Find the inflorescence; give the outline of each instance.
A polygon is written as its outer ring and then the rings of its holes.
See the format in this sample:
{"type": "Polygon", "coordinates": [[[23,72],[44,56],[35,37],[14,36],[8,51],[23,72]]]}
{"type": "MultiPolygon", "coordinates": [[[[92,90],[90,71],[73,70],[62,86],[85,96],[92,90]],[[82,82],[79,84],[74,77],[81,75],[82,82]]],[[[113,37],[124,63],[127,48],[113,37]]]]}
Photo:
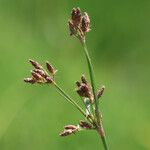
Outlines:
{"type": "Polygon", "coordinates": [[[51,64],[47,61],[46,60],[46,65],[47,69],[51,75],[48,74],[46,70],[44,70],[44,69],[39,63],[35,61],[30,59],[29,61],[32,65],[34,68],[35,69],[31,70],[31,74],[32,76],[28,78],[26,78],[23,80],[27,83],[31,83],[32,84],[37,83],[42,84],[47,83],[54,84],[54,76],[57,70],[55,70],[51,64]]]}
{"type": "MultiPolygon", "coordinates": [[[[78,125],[68,125],[64,127],[64,129],[59,135],[63,137],[70,135],[82,130],[97,130],[103,139],[105,136],[103,130],[104,132],[101,122],[101,114],[97,109],[95,101],[98,101],[101,97],[104,92],[106,86],[102,86],[95,94],[93,88],[94,90],[93,85],[88,82],[84,75],[82,75],[80,81],[76,81],[76,91],[77,93],[81,98],[85,106],[84,110],[69,96],[59,87],[54,78],[57,71],[47,60],[46,62],[46,66],[47,70],[42,67],[39,63],[35,61],[30,59],[29,61],[32,65],[34,67],[32,71],[31,72],[31,77],[23,79],[26,83],[35,84],[35,83],[42,84],[47,84],[54,85],[60,94],[63,96],[72,104],[84,115],[85,119],[80,121],[78,125]]],[[[76,37],[81,41],[85,41],[85,34],[90,31],[90,20],[88,15],[85,11],[82,15],[82,13],[79,8],[73,8],[71,14],[71,18],[68,22],[70,31],[70,35],[72,35],[76,37]]],[[[90,67],[93,68],[90,66],[90,62],[89,57],[86,50],[87,59],[90,67]]],[[[104,138],[103,141],[105,146],[105,143],[106,145],[104,138]]]]}
{"type": "Polygon", "coordinates": [[[85,34],[90,31],[90,19],[87,13],[85,11],[82,15],[81,9],[80,11],[80,8],[73,8],[71,14],[71,18],[68,22],[70,31],[70,35],[72,35],[76,37],[80,40],[83,40],[85,38],[85,34]]]}
{"type": "MultiPolygon", "coordinates": [[[[89,111],[90,111],[90,107],[93,103],[93,95],[90,84],[88,82],[84,75],[81,76],[81,81],[76,81],[76,85],[77,87],[76,91],[78,95],[82,98],[86,108],[86,122],[85,120],[81,120],[78,125],[68,125],[64,127],[64,131],[59,134],[59,135],[63,137],[66,136],[70,135],[79,131],[85,130],[89,130],[97,128],[96,127],[95,123],[93,121],[93,124],[87,120],[90,114],[89,111]]],[[[25,80],[23,81],[30,84],[34,84],[36,83],[41,84],[45,84],[56,85],[56,83],[54,79],[54,77],[57,71],[47,60],[46,63],[47,72],[37,61],[33,60],[30,59],[29,61],[32,65],[34,67],[32,71],[31,69],[31,77],[23,79],[25,80]],[[50,76],[49,74],[50,72],[50,76]]],[[[97,97],[101,97],[102,93],[103,95],[104,88],[103,86],[97,93],[97,97]]]]}

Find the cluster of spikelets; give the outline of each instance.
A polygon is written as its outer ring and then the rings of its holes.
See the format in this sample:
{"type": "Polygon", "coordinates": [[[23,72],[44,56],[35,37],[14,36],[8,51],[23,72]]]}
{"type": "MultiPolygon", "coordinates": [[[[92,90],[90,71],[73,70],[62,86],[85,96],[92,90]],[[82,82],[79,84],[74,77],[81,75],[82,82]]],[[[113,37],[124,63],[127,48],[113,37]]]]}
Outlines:
{"type": "MultiPolygon", "coordinates": [[[[86,130],[96,129],[97,128],[97,124],[94,116],[92,115],[96,112],[91,113],[91,108],[94,112],[95,111],[94,104],[94,98],[92,88],[90,84],[88,82],[84,75],[81,76],[81,81],[77,81],[76,84],[76,91],[77,93],[81,98],[85,106],[85,121],[81,120],[78,125],[69,125],[65,126],[63,131],[60,134],[60,136],[64,137],[85,129],[86,130]]],[[[34,83],[43,84],[49,84],[53,85],[57,88],[64,94],[64,93],[58,86],[54,78],[57,70],[47,61],[46,64],[47,71],[37,62],[33,60],[29,60],[29,61],[32,65],[34,67],[32,71],[31,72],[31,76],[30,78],[26,78],[23,80],[27,83],[34,84],[34,83]]],[[[83,41],[85,37],[85,34],[90,31],[90,21],[89,17],[87,13],[84,13],[82,14],[79,8],[73,8],[72,12],[71,13],[71,18],[68,23],[69,24],[70,34],[76,37],[81,41],[82,40],[83,41]]],[[[96,95],[98,100],[101,97],[104,91],[105,87],[103,85],[97,92],[96,95]]],[[[70,100],[69,96],[66,97],[70,100]]]]}
{"type": "Polygon", "coordinates": [[[37,62],[33,60],[30,59],[29,61],[32,65],[34,68],[35,69],[31,70],[31,73],[32,77],[28,78],[26,78],[23,80],[27,83],[32,83],[30,84],[38,83],[42,84],[43,83],[50,83],[50,84],[54,83],[54,77],[57,70],[55,70],[53,66],[47,61],[46,60],[46,65],[47,69],[51,75],[49,75],[45,69],[37,62]]]}
{"type": "Polygon", "coordinates": [[[82,15],[81,9],[80,11],[80,8],[73,8],[71,14],[71,18],[68,23],[69,25],[70,31],[70,35],[74,35],[75,36],[80,40],[82,40],[84,37],[86,33],[90,31],[90,20],[88,15],[85,11],[82,15]]]}
{"type": "Polygon", "coordinates": [[[90,124],[85,121],[81,120],[79,124],[80,125],[74,126],[76,125],[69,125],[65,126],[63,132],[60,133],[60,136],[64,137],[65,136],[72,135],[70,134],[75,134],[75,133],[84,129],[88,130],[93,129],[95,128],[90,124]]]}

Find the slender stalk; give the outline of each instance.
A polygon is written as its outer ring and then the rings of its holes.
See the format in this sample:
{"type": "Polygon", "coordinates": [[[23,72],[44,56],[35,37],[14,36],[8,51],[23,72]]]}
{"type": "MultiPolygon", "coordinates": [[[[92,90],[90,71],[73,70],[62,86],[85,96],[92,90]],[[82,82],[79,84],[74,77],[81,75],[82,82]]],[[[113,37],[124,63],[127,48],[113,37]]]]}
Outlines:
{"type": "Polygon", "coordinates": [[[94,97],[95,109],[95,114],[97,118],[98,125],[100,125],[100,116],[98,107],[99,103],[99,102],[96,95],[96,85],[95,87],[96,83],[95,85],[94,73],[93,68],[90,57],[88,51],[85,40],[84,38],[83,40],[81,40],[82,45],[84,49],[85,55],[87,60],[88,66],[90,77],[92,88],[93,93],[94,97]]]}
{"type": "Polygon", "coordinates": [[[74,101],[71,97],[67,94],[66,93],[58,84],[54,83],[55,86],[59,93],[69,102],[79,110],[89,121],[89,122],[94,123],[95,123],[95,122],[92,116],[91,115],[87,116],[83,109],[74,101]]]}
{"type": "Polygon", "coordinates": [[[86,58],[88,65],[88,66],[90,77],[92,88],[93,93],[94,97],[95,110],[95,114],[97,119],[97,129],[98,133],[100,136],[105,150],[108,150],[108,145],[106,139],[105,133],[102,125],[102,120],[100,118],[99,106],[99,102],[96,94],[96,88],[94,74],[93,66],[92,65],[90,56],[86,45],[85,38],[84,38],[80,40],[83,47],[86,58]]]}
{"type": "Polygon", "coordinates": [[[86,113],[84,111],[72,98],[67,94],[65,92],[59,85],[55,83],[55,86],[59,92],[64,98],[65,96],[65,99],[78,109],[86,118],[86,113]]]}

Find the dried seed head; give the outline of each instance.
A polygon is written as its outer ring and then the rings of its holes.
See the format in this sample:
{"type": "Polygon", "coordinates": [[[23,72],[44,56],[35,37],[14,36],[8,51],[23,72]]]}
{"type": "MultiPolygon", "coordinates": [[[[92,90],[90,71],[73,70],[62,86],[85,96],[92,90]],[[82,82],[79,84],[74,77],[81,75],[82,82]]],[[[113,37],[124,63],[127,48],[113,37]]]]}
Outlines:
{"type": "Polygon", "coordinates": [[[81,78],[82,83],[88,84],[88,83],[84,75],[82,75],[81,78]]]}
{"type": "Polygon", "coordinates": [[[91,31],[90,30],[90,19],[87,13],[85,12],[82,18],[81,25],[81,29],[83,32],[84,33],[91,31]]]}
{"type": "Polygon", "coordinates": [[[93,128],[91,124],[90,124],[85,121],[81,120],[79,124],[80,126],[81,127],[87,129],[92,129],[93,128]]]}
{"type": "Polygon", "coordinates": [[[56,71],[52,65],[47,61],[46,62],[46,66],[49,72],[53,75],[57,72],[56,71]]]}
{"type": "Polygon", "coordinates": [[[68,125],[63,128],[66,130],[70,129],[73,130],[77,130],[79,128],[77,126],[73,125],[68,125]]]}
{"type": "Polygon", "coordinates": [[[39,63],[35,61],[30,59],[29,61],[35,68],[36,69],[42,69],[42,67],[39,63]]]}
{"type": "Polygon", "coordinates": [[[80,9],[81,8],[73,8],[71,14],[71,19],[74,26],[74,27],[78,27],[79,23],[80,24],[82,16],[80,9]]]}
{"type": "Polygon", "coordinates": [[[105,89],[105,86],[102,86],[97,92],[97,97],[98,99],[102,96],[105,89]]]}
{"type": "Polygon", "coordinates": [[[83,41],[84,39],[85,41],[85,33],[88,32],[89,32],[90,28],[90,20],[88,15],[86,14],[88,13],[84,13],[84,15],[82,15],[80,8],[73,8],[71,14],[71,20],[70,18],[69,23],[70,35],[73,35],[78,38],[78,39],[83,41]]]}
{"type": "Polygon", "coordinates": [[[33,84],[37,81],[33,78],[26,78],[25,77],[24,82],[32,84],[33,84]]]}

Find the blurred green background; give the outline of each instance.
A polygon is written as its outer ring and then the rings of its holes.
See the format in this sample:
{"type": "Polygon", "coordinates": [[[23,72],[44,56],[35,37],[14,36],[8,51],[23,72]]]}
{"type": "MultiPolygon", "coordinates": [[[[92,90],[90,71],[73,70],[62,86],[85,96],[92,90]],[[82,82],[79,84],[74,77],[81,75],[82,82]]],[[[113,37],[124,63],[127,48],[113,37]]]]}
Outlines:
{"type": "Polygon", "coordinates": [[[150,1],[146,0],[128,0],[124,1],[116,0],[98,0],[94,1],[76,0],[0,0],[0,101],[0,150],[71,150],[90,150],[92,149],[99,150],[103,148],[98,136],[95,132],[81,132],[69,137],[61,138],[58,135],[65,124],[77,124],[80,119],[82,119],[82,115],[62,98],[52,87],[35,85],[28,85],[23,83],[23,78],[30,76],[31,65],[27,62],[29,58],[35,59],[44,65],[45,60],[49,60],[59,70],[56,79],[65,90],[73,97],[79,101],[77,95],[74,90],[75,88],[74,82],[79,79],[81,74],[88,76],[88,72],[86,62],[82,48],[77,40],[69,36],[67,24],[71,9],[78,6],[84,11],[87,11],[91,18],[91,31],[87,36],[87,42],[94,65],[97,87],[104,84],[106,87],[106,91],[102,99],[101,108],[103,115],[104,124],[108,140],[109,146],[111,150],[150,150],[150,49],[150,1]]]}

